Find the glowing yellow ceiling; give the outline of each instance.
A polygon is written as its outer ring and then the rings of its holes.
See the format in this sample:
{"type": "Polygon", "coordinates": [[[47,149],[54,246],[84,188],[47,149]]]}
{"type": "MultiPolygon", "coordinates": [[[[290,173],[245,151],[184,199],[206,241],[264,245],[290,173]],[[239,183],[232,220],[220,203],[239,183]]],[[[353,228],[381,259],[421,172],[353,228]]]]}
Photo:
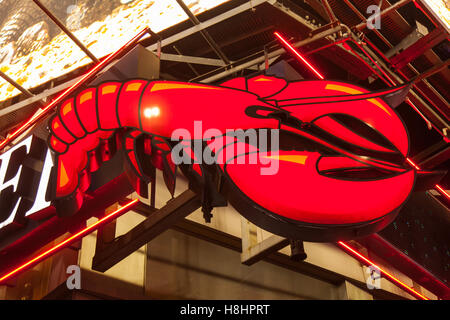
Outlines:
{"type": "MultiPolygon", "coordinates": [[[[85,27],[73,31],[77,38],[98,58],[102,57],[118,49],[145,26],[149,26],[154,32],[159,32],[188,18],[175,0],[120,0],[121,4],[101,21],[96,21],[85,27]]],[[[32,88],[87,64],[92,61],[65,35],[61,32],[39,49],[20,57],[16,56],[0,65],[1,70],[26,88],[32,88]]],[[[183,0],[193,13],[198,14],[230,0],[183,0]]],[[[0,102],[21,93],[7,82],[0,78],[0,102]]],[[[40,25],[36,24],[30,27],[37,29],[40,25]]],[[[67,10],[74,10],[73,6],[67,10]]]]}

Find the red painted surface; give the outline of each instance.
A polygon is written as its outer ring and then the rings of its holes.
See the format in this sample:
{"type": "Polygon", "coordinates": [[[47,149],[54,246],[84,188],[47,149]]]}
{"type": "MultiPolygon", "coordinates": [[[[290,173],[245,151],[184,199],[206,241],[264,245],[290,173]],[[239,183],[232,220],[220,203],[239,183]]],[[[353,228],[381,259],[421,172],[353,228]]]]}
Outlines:
{"type": "MultiPolygon", "coordinates": [[[[94,89],[90,88],[80,92],[74,100],[77,104],[70,109],[64,109],[65,103],[60,107],[51,122],[52,129],[63,119],[67,128],[52,130],[52,138],[57,138],[51,147],[59,156],[57,194],[60,198],[68,195],[78,187],[78,175],[86,167],[88,151],[96,148],[101,140],[109,138],[116,128],[133,128],[136,135],[140,132],[169,140],[174,130],[184,128],[195,138],[194,121],[201,121],[203,135],[208,129],[217,129],[224,133],[229,129],[279,128],[279,120],[269,114],[281,111],[301,122],[314,124],[344,141],[361,148],[406,156],[408,151],[408,137],[402,122],[395,112],[381,97],[401,90],[405,87],[390,89],[384,92],[373,93],[354,85],[333,81],[308,81],[290,82],[274,77],[258,76],[250,79],[237,78],[218,86],[168,81],[158,81],[130,80],[124,83],[106,82],[94,89]],[[388,148],[335,121],[328,115],[343,114],[352,117],[376,130],[393,145],[388,148]],[[79,118],[83,124],[85,138],[79,139],[74,137],[81,127],[79,118]],[[248,114],[248,108],[254,106],[261,108],[257,116],[248,114]],[[92,118],[93,101],[98,101],[96,119],[92,118]],[[90,110],[79,108],[78,103],[90,105],[90,110]],[[88,113],[89,117],[77,113],[84,111],[88,113]]],[[[335,168],[353,173],[355,166],[379,168],[387,172],[385,176],[375,179],[355,180],[328,176],[316,168],[324,154],[317,152],[295,151],[280,151],[280,156],[304,157],[304,162],[279,160],[279,173],[273,175],[260,175],[261,164],[231,164],[229,158],[224,172],[242,193],[265,210],[296,221],[320,224],[342,224],[366,222],[377,219],[398,209],[406,199],[413,187],[415,172],[398,164],[365,157],[329,142],[300,127],[282,125],[286,129],[340,154],[347,160],[339,163],[327,161],[328,170],[335,168]]],[[[129,160],[139,176],[143,174],[138,158],[133,152],[134,144],[128,138],[125,143],[129,160]]],[[[246,148],[264,157],[265,153],[252,146],[246,148]]],[[[161,139],[160,146],[159,155],[168,148],[161,139]]],[[[162,170],[164,164],[153,161],[162,170]]],[[[236,159],[249,157],[241,153],[236,159]]],[[[169,166],[174,170],[174,166],[167,157],[169,166]]],[[[240,143],[235,142],[222,151],[240,143]]]]}

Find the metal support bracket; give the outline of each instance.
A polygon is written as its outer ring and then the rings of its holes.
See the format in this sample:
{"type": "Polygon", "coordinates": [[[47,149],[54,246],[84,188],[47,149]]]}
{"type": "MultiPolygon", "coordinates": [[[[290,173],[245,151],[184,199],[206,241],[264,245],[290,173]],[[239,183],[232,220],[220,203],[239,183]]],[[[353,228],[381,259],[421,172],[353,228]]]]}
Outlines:
{"type": "Polygon", "coordinates": [[[258,228],[253,224],[241,216],[242,249],[241,258],[241,263],[249,266],[263,259],[272,253],[276,252],[285,247],[289,245],[290,240],[276,235],[272,235],[268,238],[258,243],[257,236],[257,232],[258,228]]]}
{"type": "MultiPolygon", "coordinates": [[[[128,233],[116,238],[113,242],[106,244],[101,248],[97,248],[96,252],[93,258],[92,269],[97,271],[104,272],[135,251],[171,227],[177,222],[199,208],[201,204],[197,194],[190,190],[187,190],[175,198],[168,201],[166,205],[158,210],[149,214],[148,218],[129,231],[128,233]]],[[[146,207],[137,205],[132,211],[146,210],[146,207]]]]}

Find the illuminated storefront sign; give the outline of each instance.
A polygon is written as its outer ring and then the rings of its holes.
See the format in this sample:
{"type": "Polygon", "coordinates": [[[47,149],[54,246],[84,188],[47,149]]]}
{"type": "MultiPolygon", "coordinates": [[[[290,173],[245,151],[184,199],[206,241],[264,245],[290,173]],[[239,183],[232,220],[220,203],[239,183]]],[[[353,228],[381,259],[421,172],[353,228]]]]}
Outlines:
{"type": "Polygon", "coordinates": [[[374,92],[346,83],[331,81],[304,81],[290,82],[276,77],[258,76],[251,78],[235,78],[218,86],[168,81],[129,80],[124,82],[109,81],[84,90],[61,104],[48,122],[48,147],[37,137],[29,137],[1,155],[0,186],[3,212],[0,223],[2,232],[35,216],[40,219],[40,212],[50,205],[61,215],[76,215],[92,185],[92,176],[110,160],[120,158],[121,170],[127,173],[130,182],[141,196],[147,197],[147,184],[152,181],[155,168],[163,171],[164,180],[170,192],[174,194],[177,168],[181,169],[195,191],[204,195],[203,209],[207,211],[228,202],[247,218],[264,229],[286,237],[317,241],[330,241],[350,239],[380,230],[394,218],[412,190],[417,172],[406,162],[410,143],[405,127],[393,108],[402,102],[408,90],[408,85],[374,92]],[[254,141],[250,135],[235,135],[239,131],[257,134],[254,141]],[[206,155],[212,155],[216,161],[201,161],[206,155]]]}

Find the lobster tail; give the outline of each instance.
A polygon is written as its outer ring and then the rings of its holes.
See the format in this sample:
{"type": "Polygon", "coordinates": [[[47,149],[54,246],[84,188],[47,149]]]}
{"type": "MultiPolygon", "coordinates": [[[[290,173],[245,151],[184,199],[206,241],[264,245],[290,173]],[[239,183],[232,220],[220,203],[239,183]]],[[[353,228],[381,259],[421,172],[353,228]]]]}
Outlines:
{"type": "Polygon", "coordinates": [[[112,135],[114,130],[123,127],[141,128],[139,118],[141,97],[145,87],[151,82],[143,80],[131,80],[123,83],[110,81],[102,84],[97,87],[85,89],[75,97],[67,100],[60,105],[55,114],[50,120],[49,126],[51,133],[49,140],[49,145],[59,156],[57,177],[56,196],[60,197],[68,195],[78,188],[84,189],[80,185],[80,176],[85,176],[85,170],[92,171],[98,170],[97,157],[93,152],[99,145],[102,140],[109,139],[112,135]]]}
{"type": "Polygon", "coordinates": [[[68,146],[74,143],[88,134],[91,134],[99,130],[114,130],[121,127],[131,127],[140,128],[139,113],[141,96],[145,87],[151,82],[143,80],[131,80],[124,83],[116,82],[106,82],[95,88],[89,88],[81,92],[74,98],[66,100],[60,107],[55,115],[51,120],[50,128],[53,134],[50,146],[58,153],[64,153],[68,146]],[[136,110],[132,113],[128,110],[136,110]]]}

